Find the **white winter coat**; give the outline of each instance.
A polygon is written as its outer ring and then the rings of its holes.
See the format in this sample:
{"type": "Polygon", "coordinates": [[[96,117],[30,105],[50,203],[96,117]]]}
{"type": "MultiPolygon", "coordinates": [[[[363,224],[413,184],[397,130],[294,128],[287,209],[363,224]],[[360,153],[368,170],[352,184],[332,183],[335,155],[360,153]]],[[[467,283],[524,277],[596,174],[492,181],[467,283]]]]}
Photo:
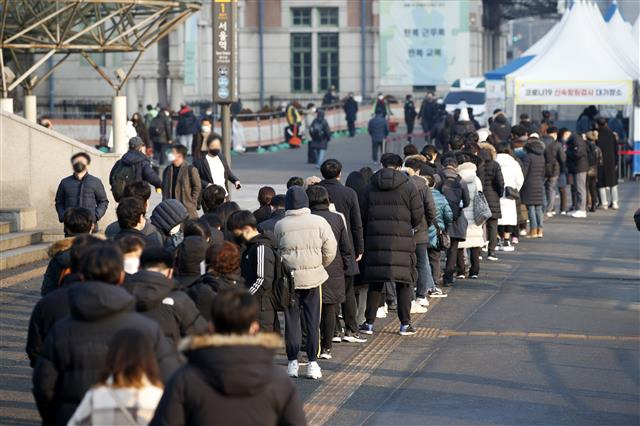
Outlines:
{"type": "Polygon", "coordinates": [[[468,223],[467,228],[465,241],[460,241],[458,247],[461,248],[481,247],[485,244],[483,233],[483,226],[479,226],[475,224],[474,215],[474,204],[477,193],[482,190],[482,183],[476,174],[477,168],[475,164],[469,162],[461,164],[458,168],[458,172],[463,182],[467,185],[470,201],[469,205],[462,210],[468,223]]]}
{"type": "MultiPolygon", "coordinates": [[[[497,155],[496,160],[500,165],[504,181],[505,187],[509,186],[519,191],[523,185],[524,177],[519,163],[509,154],[502,153],[497,155]]],[[[498,221],[498,225],[517,225],[517,216],[516,201],[503,197],[500,200],[500,204],[502,216],[498,221]]]]}

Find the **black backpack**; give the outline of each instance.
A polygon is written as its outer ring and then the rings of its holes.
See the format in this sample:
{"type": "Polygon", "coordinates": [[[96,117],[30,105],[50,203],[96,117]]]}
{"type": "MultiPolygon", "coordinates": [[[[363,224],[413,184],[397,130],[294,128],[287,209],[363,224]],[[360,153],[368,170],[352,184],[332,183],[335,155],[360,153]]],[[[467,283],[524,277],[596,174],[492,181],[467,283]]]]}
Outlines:
{"type": "Polygon", "coordinates": [[[318,119],[314,119],[314,120],[311,124],[309,131],[312,138],[312,139],[317,140],[323,140],[326,138],[324,125],[323,121],[322,121],[318,119]]]}
{"type": "Polygon", "coordinates": [[[121,161],[119,161],[113,174],[113,181],[111,189],[114,198],[117,203],[123,195],[126,185],[135,181],[136,179],[134,166],[129,164],[125,164],[121,161]]]}
{"type": "Polygon", "coordinates": [[[149,126],[149,134],[151,138],[157,138],[161,137],[165,127],[164,122],[164,118],[159,115],[152,120],[149,126]]]}
{"type": "Polygon", "coordinates": [[[440,173],[441,180],[438,189],[446,198],[451,208],[453,215],[453,220],[456,221],[461,214],[462,210],[460,207],[460,202],[462,199],[463,191],[461,183],[456,179],[450,179],[444,176],[444,174],[440,173]]]}
{"type": "Polygon", "coordinates": [[[291,270],[282,259],[278,252],[274,249],[275,261],[275,277],[272,290],[273,297],[272,299],[274,307],[276,311],[287,311],[292,306],[295,293],[295,288],[293,276],[291,270]]]}

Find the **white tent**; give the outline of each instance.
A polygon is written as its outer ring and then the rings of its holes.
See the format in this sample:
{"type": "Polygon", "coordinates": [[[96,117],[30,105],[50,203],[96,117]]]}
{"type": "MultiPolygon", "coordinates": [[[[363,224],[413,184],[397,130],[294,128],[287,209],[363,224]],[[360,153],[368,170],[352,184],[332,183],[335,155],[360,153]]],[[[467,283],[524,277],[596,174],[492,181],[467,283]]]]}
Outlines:
{"type": "Polygon", "coordinates": [[[633,27],[633,31],[632,34],[634,41],[635,39],[636,44],[640,44],[640,16],[638,16],[633,27]]]}
{"type": "Polygon", "coordinates": [[[573,6],[555,38],[545,51],[539,54],[527,64],[507,76],[507,87],[514,96],[514,105],[590,105],[630,105],[633,99],[633,81],[638,75],[630,70],[626,60],[620,56],[611,45],[609,34],[601,17],[602,27],[598,26],[590,7],[587,3],[578,1],[573,6]]]}
{"type": "Polygon", "coordinates": [[[624,20],[617,7],[611,18],[606,24],[612,36],[613,41],[618,50],[628,58],[635,68],[636,70],[640,69],[640,47],[638,39],[634,39],[632,26],[624,20]]]}

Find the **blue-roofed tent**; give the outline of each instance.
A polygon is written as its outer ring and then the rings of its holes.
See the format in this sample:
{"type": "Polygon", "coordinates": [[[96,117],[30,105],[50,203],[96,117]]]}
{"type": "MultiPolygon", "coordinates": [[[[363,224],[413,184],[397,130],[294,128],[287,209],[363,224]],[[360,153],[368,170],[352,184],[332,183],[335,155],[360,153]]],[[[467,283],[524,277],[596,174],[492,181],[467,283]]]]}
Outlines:
{"type": "Polygon", "coordinates": [[[609,22],[614,15],[616,11],[618,8],[617,4],[614,0],[607,8],[603,16],[605,22],[609,22]]]}
{"type": "Polygon", "coordinates": [[[528,55],[519,57],[496,69],[485,73],[485,78],[489,80],[501,80],[505,79],[506,75],[511,73],[523,66],[527,63],[534,58],[534,55],[528,55]]]}

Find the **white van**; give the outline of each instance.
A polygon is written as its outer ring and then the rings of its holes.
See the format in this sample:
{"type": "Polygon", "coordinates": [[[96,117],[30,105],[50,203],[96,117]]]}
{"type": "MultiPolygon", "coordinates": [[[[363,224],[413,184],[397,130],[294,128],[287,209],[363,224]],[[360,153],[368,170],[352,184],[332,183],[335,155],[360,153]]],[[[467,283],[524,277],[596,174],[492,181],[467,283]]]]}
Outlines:
{"type": "Polygon", "coordinates": [[[463,102],[467,104],[467,108],[472,106],[474,117],[479,123],[483,127],[487,125],[486,99],[485,82],[484,77],[471,77],[455,80],[452,85],[449,92],[445,95],[443,99],[447,112],[453,114],[454,110],[460,107],[463,102]]]}

